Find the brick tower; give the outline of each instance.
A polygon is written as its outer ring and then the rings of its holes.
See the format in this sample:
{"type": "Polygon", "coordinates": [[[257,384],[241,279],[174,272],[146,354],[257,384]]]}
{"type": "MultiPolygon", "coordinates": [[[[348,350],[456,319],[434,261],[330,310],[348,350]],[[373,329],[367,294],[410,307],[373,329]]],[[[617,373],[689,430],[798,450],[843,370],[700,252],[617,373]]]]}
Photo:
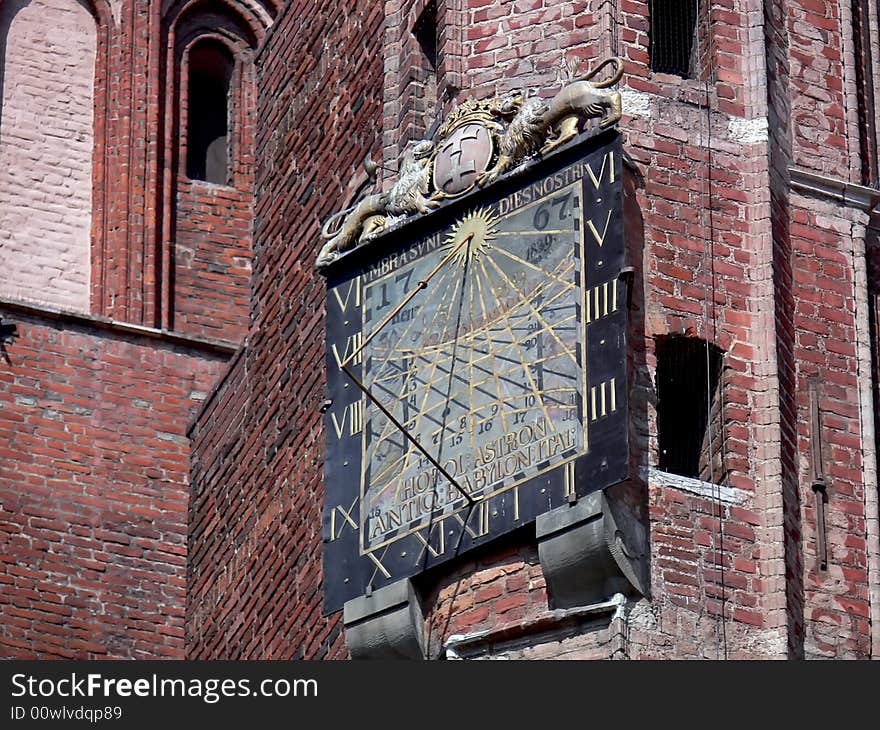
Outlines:
{"type": "Polygon", "coordinates": [[[19,336],[4,340],[0,372],[2,412],[0,645],[8,656],[188,656],[194,658],[340,658],[389,652],[431,658],[507,657],[642,658],[871,658],[880,652],[880,532],[876,457],[880,259],[876,89],[880,70],[880,18],[868,0],[640,1],[442,0],[289,3],[21,0],[0,5],[2,107],[0,117],[1,314],[19,336]],[[443,121],[469,100],[558,98],[563,60],[591,70],[610,57],[622,58],[622,216],[630,281],[627,338],[629,478],[570,503],[583,520],[539,519],[375,592],[370,587],[343,611],[326,610],[325,587],[345,579],[340,564],[324,561],[328,541],[366,523],[326,501],[340,464],[325,463],[334,412],[327,390],[327,282],[315,267],[324,221],[368,196],[393,189],[413,141],[443,139],[443,121]],[[561,578],[550,553],[578,566],[593,549],[580,536],[611,522],[606,505],[623,505],[642,541],[626,544],[627,529],[605,531],[607,561],[638,563],[642,580],[595,582],[595,562],[576,580],[561,578]],[[33,30],[48,12],[58,36],[33,30]],[[376,163],[378,180],[361,171],[364,157],[376,163]]]}
{"type": "Polygon", "coordinates": [[[128,658],[183,657],[189,446],[186,429],[247,333],[252,251],[255,101],[254,62],[278,8],[271,2],[154,3],[137,0],[5,0],[0,7],[0,263],[0,316],[17,334],[4,340],[0,373],[0,546],[0,655],[9,657],[128,658]]]}
{"type": "Polygon", "coordinates": [[[630,501],[646,534],[644,589],[558,613],[539,531],[518,532],[419,576],[385,608],[414,607],[416,618],[404,620],[426,657],[474,656],[677,657],[876,657],[880,600],[875,430],[877,237],[872,218],[878,199],[875,88],[878,60],[876,8],[867,2],[558,2],[508,0],[393,2],[321,5],[305,16],[294,4],[283,10],[258,60],[259,124],[252,337],[195,423],[186,646],[192,657],[342,657],[381,632],[365,612],[323,614],[322,584],[336,579],[337,565],[321,566],[328,525],[320,521],[325,491],[324,284],[312,264],[323,220],[360,198],[366,178],[357,172],[365,154],[382,165],[378,186],[390,189],[407,142],[436,135],[438,121],[467,98],[489,99],[520,88],[551,96],[560,88],[559,63],[575,56],[588,67],[617,55],[627,64],[622,83],[626,246],[635,277],[630,308],[630,480],[619,487],[630,501]]]}

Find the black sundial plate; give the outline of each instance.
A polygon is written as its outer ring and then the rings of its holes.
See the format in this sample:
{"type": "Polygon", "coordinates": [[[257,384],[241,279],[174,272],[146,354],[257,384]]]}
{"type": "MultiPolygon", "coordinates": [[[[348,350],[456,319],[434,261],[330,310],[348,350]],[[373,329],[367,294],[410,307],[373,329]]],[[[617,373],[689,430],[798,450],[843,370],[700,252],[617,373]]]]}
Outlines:
{"type": "Polygon", "coordinates": [[[328,277],[327,318],[327,446],[325,470],[326,499],[323,519],[325,610],[328,614],[362,593],[419,573],[533,521],[540,514],[627,478],[626,286],[620,276],[624,263],[621,144],[618,135],[602,135],[551,166],[549,159],[529,173],[469,195],[458,204],[419,219],[336,264],[328,277]]]}

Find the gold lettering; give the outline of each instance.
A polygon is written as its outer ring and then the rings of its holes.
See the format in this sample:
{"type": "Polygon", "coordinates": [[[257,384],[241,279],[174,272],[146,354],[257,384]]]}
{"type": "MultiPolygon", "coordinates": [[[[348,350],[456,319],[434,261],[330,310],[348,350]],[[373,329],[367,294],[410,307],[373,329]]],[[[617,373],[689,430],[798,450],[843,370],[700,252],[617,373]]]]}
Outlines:
{"type": "Polygon", "coordinates": [[[609,281],[601,284],[588,291],[585,297],[585,321],[588,323],[595,321],[618,310],[617,298],[618,296],[618,286],[617,279],[613,279],[609,287],[609,281]]]}
{"type": "Polygon", "coordinates": [[[382,515],[380,514],[373,518],[369,537],[370,541],[383,534],[386,530],[382,515]]]}
{"type": "Polygon", "coordinates": [[[613,153],[609,152],[602,160],[602,166],[598,178],[596,176],[593,171],[592,166],[588,164],[586,166],[588,174],[597,191],[600,187],[606,170],[606,165],[608,165],[609,173],[609,182],[612,183],[615,181],[615,173],[613,153]]]}
{"type": "Polygon", "coordinates": [[[343,363],[354,353],[358,351],[357,358],[356,356],[351,364],[359,364],[362,360],[362,353],[358,352],[361,346],[363,339],[362,333],[357,333],[347,338],[343,353],[340,355],[337,345],[334,343],[331,348],[338,366],[341,368],[343,363]]]}
{"type": "Polygon", "coordinates": [[[372,552],[367,552],[366,555],[373,561],[376,566],[378,570],[380,570],[386,579],[391,578],[391,574],[380,561],[375,556],[372,552]]]}
{"type": "Polygon", "coordinates": [[[333,508],[331,512],[331,541],[335,540],[342,534],[347,524],[351,529],[355,531],[359,529],[356,521],[352,518],[351,514],[358,500],[356,499],[347,510],[340,505],[333,508]],[[337,513],[341,518],[341,522],[337,518],[337,513]],[[339,529],[337,531],[337,525],[339,525],[339,529]]]}
{"type": "Polygon", "coordinates": [[[339,291],[343,287],[338,287],[333,290],[334,295],[342,312],[345,313],[349,303],[353,295],[355,310],[361,307],[361,280],[358,276],[350,283],[344,300],[339,291]]]}
{"type": "Polygon", "coordinates": [[[608,231],[613,211],[609,210],[607,216],[605,225],[602,234],[600,235],[592,220],[587,220],[587,224],[590,230],[601,249],[608,231]]]}
{"type": "Polygon", "coordinates": [[[331,412],[331,418],[336,436],[340,441],[345,431],[346,421],[349,423],[349,435],[354,436],[362,431],[364,419],[363,414],[363,401],[357,401],[346,406],[343,411],[341,419],[337,419],[336,413],[331,412]]]}
{"type": "Polygon", "coordinates": [[[617,411],[616,386],[616,378],[613,378],[609,381],[605,381],[596,386],[591,387],[590,394],[591,416],[592,422],[617,411]]]}
{"type": "Polygon", "coordinates": [[[573,461],[570,461],[565,464],[564,471],[564,480],[565,496],[568,497],[575,495],[575,465],[573,461]]]}

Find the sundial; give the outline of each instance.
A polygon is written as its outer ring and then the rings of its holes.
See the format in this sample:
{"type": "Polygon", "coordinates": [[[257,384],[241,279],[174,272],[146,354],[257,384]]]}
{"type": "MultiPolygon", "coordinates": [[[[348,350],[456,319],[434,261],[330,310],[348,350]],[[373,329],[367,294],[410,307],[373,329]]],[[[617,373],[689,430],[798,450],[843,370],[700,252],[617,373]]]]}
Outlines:
{"type": "Polygon", "coordinates": [[[392,225],[327,266],[327,382],[324,541],[325,612],[336,610],[346,601],[465,554],[513,530],[530,524],[541,514],[625,479],[628,467],[626,348],[626,306],[621,185],[622,161],[619,136],[612,130],[587,134],[566,149],[480,187],[474,176],[452,196],[437,184],[442,206],[392,225]]]}

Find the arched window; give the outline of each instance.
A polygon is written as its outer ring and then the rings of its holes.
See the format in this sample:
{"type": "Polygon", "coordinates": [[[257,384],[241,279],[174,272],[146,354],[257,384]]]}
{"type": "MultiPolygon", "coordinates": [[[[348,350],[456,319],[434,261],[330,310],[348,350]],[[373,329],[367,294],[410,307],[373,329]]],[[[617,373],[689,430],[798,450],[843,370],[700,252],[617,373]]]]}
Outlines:
{"type": "Polygon", "coordinates": [[[34,301],[80,312],[90,311],[93,162],[95,151],[95,72],[99,39],[98,24],[86,4],[71,0],[18,0],[0,2],[0,272],[0,297],[34,301]]]}
{"type": "Polygon", "coordinates": [[[229,139],[231,130],[229,101],[234,62],[232,55],[224,45],[211,39],[205,39],[195,44],[190,50],[188,67],[187,140],[187,175],[190,179],[219,184],[228,184],[229,139]]]}

